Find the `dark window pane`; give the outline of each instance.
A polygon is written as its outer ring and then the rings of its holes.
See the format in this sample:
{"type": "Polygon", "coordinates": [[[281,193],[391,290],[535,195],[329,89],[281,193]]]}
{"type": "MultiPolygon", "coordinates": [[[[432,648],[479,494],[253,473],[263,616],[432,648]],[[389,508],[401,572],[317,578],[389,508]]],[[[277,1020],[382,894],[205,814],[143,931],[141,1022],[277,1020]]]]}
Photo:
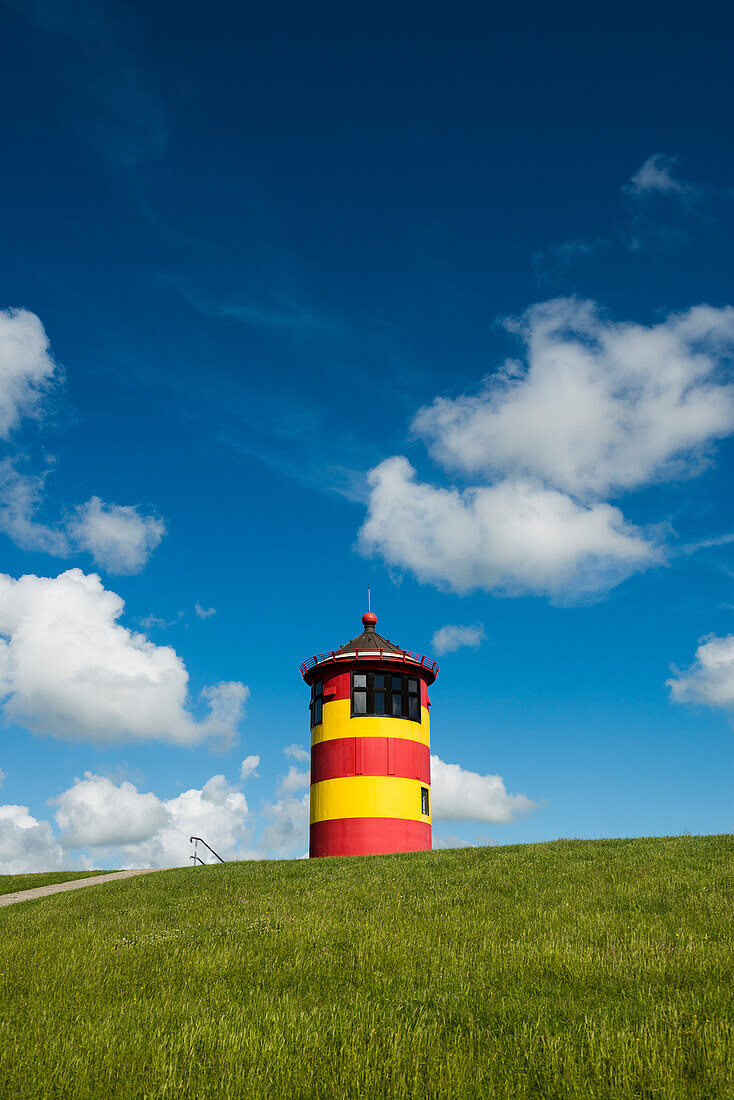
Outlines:
{"type": "Polygon", "coordinates": [[[409,710],[408,715],[411,720],[420,720],[420,710],[418,696],[409,696],[409,710]]]}
{"type": "Polygon", "coordinates": [[[408,679],[408,690],[411,692],[418,692],[418,682],[412,679],[408,679]]]}
{"type": "Polygon", "coordinates": [[[428,815],[430,811],[429,802],[429,790],[423,786],[421,789],[421,813],[424,815],[428,815]]]}
{"type": "Polygon", "coordinates": [[[322,720],[322,702],[320,699],[314,702],[313,711],[313,725],[321,724],[322,720]]]}
{"type": "Polygon", "coordinates": [[[392,687],[393,691],[398,691],[402,690],[402,677],[393,675],[391,679],[392,679],[392,687]]]}
{"type": "Polygon", "coordinates": [[[385,715],[385,696],[383,692],[376,691],[374,697],[374,715],[385,715]]]}
{"type": "Polygon", "coordinates": [[[393,694],[392,699],[392,715],[396,717],[401,717],[403,712],[402,709],[402,696],[398,694],[393,694]]]}
{"type": "Polygon", "coordinates": [[[367,682],[366,674],[358,674],[354,673],[353,679],[354,687],[366,688],[367,682]]]}
{"type": "Polygon", "coordinates": [[[386,678],[384,674],[374,674],[374,686],[375,690],[384,690],[385,686],[385,680],[386,678]]]}
{"type": "Polygon", "coordinates": [[[353,710],[355,714],[367,714],[367,695],[366,691],[354,691],[353,696],[353,710]]]}
{"type": "Polygon", "coordinates": [[[319,679],[314,685],[314,696],[318,696],[322,695],[323,681],[319,679]]]}

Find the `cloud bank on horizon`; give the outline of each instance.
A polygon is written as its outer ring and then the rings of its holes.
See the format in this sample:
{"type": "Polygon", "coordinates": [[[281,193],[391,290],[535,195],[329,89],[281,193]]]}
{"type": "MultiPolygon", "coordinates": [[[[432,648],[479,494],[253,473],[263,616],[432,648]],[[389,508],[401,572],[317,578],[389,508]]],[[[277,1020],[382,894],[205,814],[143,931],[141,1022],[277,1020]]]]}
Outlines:
{"type": "MultiPolygon", "coordinates": [[[[307,845],[309,794],[300,792],[308,783],[308,773],[300,773],[292,766],[280,781],[275,802],[266,802],[253,814],[239,785],[228,783],[223,774],[214,775],[199,789],[189,789],[174,798],[162,799],[152,792],[144,792],[128,780],[117,781],[89,771],[50,801],[56,807],[53,824],[32,816],[26,806],[0,806],[0,875],[74,867],[91,869],[116,864],[127,867],[188,866],[191,855],[190,835],[202,835],[223,858],[242,860],[302,856],[307,845]]],[[[522,794],[508,794],[501,776],[479,774],[432,756],[432,813],[435,824],[473,821],[505,825],[534,812],[539,805],[522,794]]],[[[241,762],[240,783],[255,778],[259,757],[251,756],[241,762]]]]}

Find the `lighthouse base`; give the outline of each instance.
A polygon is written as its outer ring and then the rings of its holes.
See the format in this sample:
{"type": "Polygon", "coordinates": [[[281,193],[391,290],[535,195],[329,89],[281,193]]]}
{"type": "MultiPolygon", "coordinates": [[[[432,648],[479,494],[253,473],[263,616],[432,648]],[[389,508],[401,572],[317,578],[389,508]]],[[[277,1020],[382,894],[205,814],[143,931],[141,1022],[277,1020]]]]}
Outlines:
{"type": "Polygon", "coordinates": [[[406,851],[431,850],[431,826],[429,822],[392,818],[367,817],[326,820],[311,824],[309,858],[395,853],[406,851]]]}

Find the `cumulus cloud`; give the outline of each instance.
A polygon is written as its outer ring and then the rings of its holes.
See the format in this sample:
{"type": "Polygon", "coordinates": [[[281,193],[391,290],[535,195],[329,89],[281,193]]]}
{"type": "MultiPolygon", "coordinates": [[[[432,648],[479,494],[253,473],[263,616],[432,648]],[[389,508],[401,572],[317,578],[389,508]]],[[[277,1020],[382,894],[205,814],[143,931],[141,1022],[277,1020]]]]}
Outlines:
{"type": "Polygon", "coordinates": [[[415,471],[406,458],[398,455],[384,461],[368,474],[372,489],[367,518],[359,534],[359,546],[366,555],[381,555],[389,565],[411,571],[420,580],[460,594],[476,589],[499,590],[507,594],[535,592],[561,598],[604,592],[628,576],[663,559],[660,550],[641,530],[627,523],[619,509],[606,503],[580,504],[565,494],[525,481],[505,481],[495,485],[464,490],[438,488],[415,480],[415,471]]]}
{"type": "Polygon", "coordinates": [[[243,781],[250,777],[258,777],[257,769],[260,763],[260,755],[249,755],[241,762],[240,775],[240,779],[243,781]]]}
{"type": "MultiPolygon", "coordinates": [[[[190,836],[199,835],[224,858],[252,858],[255,854],[246,847],[249,834],[248,805],[242,792],[227,783],[223,775],[214,776],[200,789],[189,789],[175,798],[162,800],[152,793],[141,793],[130,781],[116,784],[106,777],[88,772],[55,800],[57,805],[56,820],[61,830],[61,842],[67,848],[93,848],[102,856],[129,867],[149,867],[180,866],[189,862],[192,850],[190,836]]],[[[205,862],[214,861],[203,847],[198,853],[205,862]]]]}
{"type": "Polygon", "coordinates": [[[43,407],[43,398],[61,375],[61,371],[51,356],[49,349],[49,342],[41,322],[35,314],[23,309],[0,310],[0,438],[7,439],[23,417],[41,417],[43,407]]]}
{"type": "Polygon", "coordinates": [[[593,302],[560,298],[530,307],[520,318],[505,323],[524,342],[524,362],[508,362],[486,381],[480,392],[452,399],[440,397],[417,413],[413,427],[439,463],[466,473],[497,477],[532,477],[555,489],[588,498],[614,491],[633,489],[657,479],[699,471],[712,443],[734,431],[734,386],[721,375],[734,350],[734,308],[695,307],[651,326],[605,320],[593,302]]]}
{"type": "Polygon", "coordinates": [[[260,837],[260,847],[266,855],[282,857],[301,853],[308,848],[309,792],[299,798],[291,794],[286,794],[274,803],[265,805],[264,812],[266,823],[260,837]]]}
{"type": "Polygon", "coordinates": [[[309,786],[309,772],[300,771],[295,765],[291,765],[287,774],[279,780],[278,790],[280,794],[291,794],[309,786]]]}
{"type": "Polygon", "coordinates": [[[51,525],[38,521],[37,514],[43,504],[47,471],[41,474],[24,472],[18,468],[18,459],[7,456],[0,461],[0,529],[12,539],[19,548],[29,551],[41,551],[57,556],[67,556],[71,551],[69,540],[61,525],[51,525]]]}
{"type": "Polygon", "coordinates": [[[234,740],[249,690],[240,682],[224,682],[202,689],[201,698],[208,705],[209,715],[198,721],[189,710],[188,673],[182,660],[171,646],[159,646],[117,623],[125,604],[117,594],[104,588],[99,577],[74,568],[53,579],[27,575],[17,580],[0,574],[0,692],[4,698],[4,717],[40,734],[50,734],[61,739],[105,744],[152,739],[179,744],[195,744],[211,739],[226,745],[234,740]]]}
{"type": "Polygon", "coordinates": [[[439,655],[453,652],[463,647],[478,648],[486,636],[482,624],[476,624],[472,626],[446,625],[435,632],[432,639],[432,648],[439,655]]]}
{"type": "Polygon", "coordinates": [[[536,810],[538,804],[521,794],[508,794],[502,777],[495,775],[483,775],[463,769],[457,764],[444,763],[438,756],[431,755],[431,783],[432,819],[437,822],[451,822],[474,821],[498,824],[509,823],[536,810]]]}
{"type": "Polygon", "coordinates": [[[61,838],[66,847],[106,847],[138,843],[149,838],[166,824],[167,814],[161,801],[153,793],[140,793],[131,782],[124,781],[117,785],[108,778],[87,771],[82,780],[77,780],[74,785],[55,800],[59,807],[55,818],[62,832],[61,838]]]}
{"type": "MultiPolygon", "coordinates": [[[[106,503],[96,495],[50,525],[37,518],[45,503],[45,484],[50,468],[40,473],[24,470],[25,455],[17,454],[4,456],[0,464],[0,527],[21,549],[46,552],[59,557],[68,557],[77,550],[89,551],[98,565],[113,574],[132,574],[140,571],[165,534],[165,524],[158,516],[142,514],[138,507],[106,503]]],[[[45,401],[53,388],[62,378],[62,373],[50,355],[48,339],[40,319],[28,310],[0,310],[0,439],[8,440],[23,418],[42,419],[45,401]]]]}
{"type": "Polygon", "coordinates": [[[45,821],[40,821],[30,815],[28,807],[17,805],[0,806],[0,874],[17,874],[53,870],[68,866],[64,852],[55,837],[49,823],[45,821]]]}
{"type": "Polygon", "coordinates": [[[412,571],[421,581],[460,593],[480,588],[510,594],[539,593],[563,602],[601,594],[630,575],[665,560],[662,528],[647,531],[628,523],[620,510],[604,498],[661,480],[694,476],[710,461],[716,442],[734,432],[734,387],[727,372],[734,353],[734,307],[696,306],[650,326],[606,320],[595,303],[563,298],[537,304],[505,324],[523,343],[523,359],[509,360],[475,392],[454,398],[439,397],[416,413],[412,427],[441,466],[476,482],[463,489],[418,482],[409,460],[397,454],[369,472],[370,493],[367,516],[357,542],[364,555],[379,555],[391,566],[412,571]]]}
{"type": "Polygon", "coordinates": [[[144,567],[150,555],[159,544],[166,532],[165,523],[158,516],[141,514],[136,507],[104,503],[99,497],[93,496],[84,504],[78,507],[68,526],[69,532],[78,547],[90,552],[96,564],[111,574],[132,574],[140,572],[144,567]]]}
{"type": "Polygon", "coordinates": [[[305,762],[310,760],[310,752],[302,746],[297,744],[290,744],[283,749],[283,753],[288,757],[300,762],[305,762]]]}
{"type": "Polygon", "coordinates": [[[711,635],[702,640],[696,651],[694,661],[689,669],[682,671],[675,670],[675,676],[666,681],[674,701],[684,703],[700,703],[711,707],[734,711],[734,635],[719,637],[711,635]]]}
{"type": "Polygon", "coordinates": [[[657,193],[685,198],[696,192],[697,188],[693,185],[676,177],[675,172],[678,158],[658,152],[650,156],[636,171],[624,189],[626,193],[636,195],[657,193]]]}

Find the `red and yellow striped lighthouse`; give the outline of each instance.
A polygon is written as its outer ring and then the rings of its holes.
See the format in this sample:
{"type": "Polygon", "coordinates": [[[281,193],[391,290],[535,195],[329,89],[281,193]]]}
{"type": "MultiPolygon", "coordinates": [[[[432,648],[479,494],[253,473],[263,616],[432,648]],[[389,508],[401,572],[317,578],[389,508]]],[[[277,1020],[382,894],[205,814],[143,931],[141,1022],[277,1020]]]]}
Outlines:
{"type": "Polygon", "coordinates": [[[428,689],[438,674],[438,665],[424,656],[403,650],[375,632],[376,616],[369,610],[362,618],[364,632],[338,650],[310,658],[301,667],[302,676],[311,689],[310,857],[371,854],[431,849],[429,713],[428,689]]]}

